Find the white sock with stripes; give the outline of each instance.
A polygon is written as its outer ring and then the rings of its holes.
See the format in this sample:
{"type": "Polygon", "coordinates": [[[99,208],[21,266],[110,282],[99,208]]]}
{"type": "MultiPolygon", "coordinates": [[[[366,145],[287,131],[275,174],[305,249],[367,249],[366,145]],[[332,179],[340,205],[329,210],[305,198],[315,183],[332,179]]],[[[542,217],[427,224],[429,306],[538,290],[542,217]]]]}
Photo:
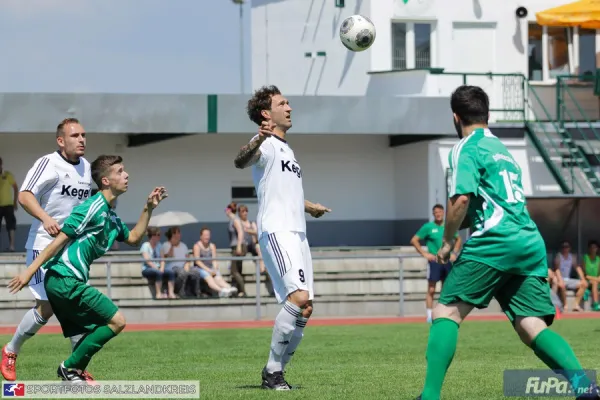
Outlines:
{"type": "Polygon", "coordinates": [[[7,351],[18,354],[24,342],[34,336],[47,322],[38,313],[34,307],[25,314],[16,331],[11,341],[6,346],[7,351]]]}
{"type": "Polygon", "coordinates": [[[269,373],[271,373],[283,370],[282,360],[284,355],[285,355],[296,326],[296,321],[301,315],[301,309],[287,300],[280,312],[276,317],[272,335],[271,347],[269,357],[266,368],[269,373]]]}
{"type": "Polygon", "coordinates": [[[301,317],[297,318],[295,330],[293,332],[290,342],[282,359],[282,367],[284,370],[286,366],[290,361],[295,352],[303,337],[303,332],[309,318],[301,317]]]}

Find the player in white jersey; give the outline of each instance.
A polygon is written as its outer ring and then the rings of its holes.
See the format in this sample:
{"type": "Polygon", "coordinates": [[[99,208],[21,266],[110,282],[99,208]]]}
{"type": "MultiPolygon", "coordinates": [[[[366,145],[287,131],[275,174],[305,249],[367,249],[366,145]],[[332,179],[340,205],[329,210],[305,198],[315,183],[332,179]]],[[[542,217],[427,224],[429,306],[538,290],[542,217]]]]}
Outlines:
{"type": "Polygon", "coordinates": [[[260,88],[249,101],[247,110],[250,119],[259,126],[258,133],[239,153],[235,159],[235,166],[240,169],[251,166],[259,207],[257,219],[258,236],[265,264],[274,286],[277,301],[285,304],[275,320],[268,362],[262,372],[262,387],[266,389],[283,390],[292,389],[284,377],[284,370],[302,339],[304,328],[313,310],[313,268],[309,244],[306,237],[305,212],[317,218],[332,210],[305,200],[302,182],[302,171],[293,151],[286,141],[286,133],[291,127],[291,108],[288,101],[274,85],[260,88]]]}
{"type": "MultiPolygon", "coordinates": [[[[19,193],[19,202],[25,211],[36,219],[31,226],[26,246],[26,262],[29,266],[45,247],[52,242],[54,236],[58,234],[64,221],[70,214],[73,208],[91,196],[91,170],[89,162],[83,158],[86,145],[86,132],[77,119],[68,117],[57,126],[56,139],[59,150],[39,158],[29,171],[19,193]]],[[[29,287],[36,301],[36,306],[25,314],[10,342],[3,347],[1,369],[3,377],[9,381],[16,381],[16,358],[24,342],[36,334],[47,322],[53,313],[44,288],[44,272],[41,268],[30,281],[29,287]]]]}

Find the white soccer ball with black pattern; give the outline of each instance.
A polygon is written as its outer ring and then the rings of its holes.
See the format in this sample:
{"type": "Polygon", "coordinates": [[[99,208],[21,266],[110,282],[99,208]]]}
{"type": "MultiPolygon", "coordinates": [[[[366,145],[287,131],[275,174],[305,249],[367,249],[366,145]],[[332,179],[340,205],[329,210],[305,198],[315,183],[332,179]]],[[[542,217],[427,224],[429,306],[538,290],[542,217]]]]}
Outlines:
{"type": "Polygon", "coordinates": [[[354,52],[359,52],[368,49],[374,42],[376,35],[376,30],[374,25],[369,18],[361,15],[354,15],[345,19],[341,24],[339,34],[342,44],[348,49],[354,52]]]}

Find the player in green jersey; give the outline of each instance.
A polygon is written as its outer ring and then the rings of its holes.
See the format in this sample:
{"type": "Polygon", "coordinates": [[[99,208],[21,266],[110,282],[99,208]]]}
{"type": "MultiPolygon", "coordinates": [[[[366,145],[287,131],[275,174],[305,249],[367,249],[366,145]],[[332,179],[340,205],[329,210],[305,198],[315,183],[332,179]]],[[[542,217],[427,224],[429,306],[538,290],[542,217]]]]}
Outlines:
{"type": "MultiPolygon", "coordinates": [[[[551,300],[547,277],[548,269],[545,243],[527,210],[520,167],[503,143],[488,128],[489,98],[481,88],[472,86],[461,86],[451,95],[451,105],[455,126],[460,140],[450,152],[451,183],[442,245],[437,254],[437,261],[444,264],[449,260],[457,230],[470,226],[472,234],[452,268],[442,289],[438,303],[433,312],[433,319],[426,353],[427,367],[424,389],[418,399],[427,400],[439,400],[446,372],[455,354],[459,325],[474,308],[486,308],[493,297],[497,300],[522,341],[551,369],[562,373],[574,381],[576,372],[581,372],[582,367],[570,346],[562,337],[547,327],[552,324],[555,310],[551,300]]],[[[585,376],[580,381],[579,387],[591,388],[590,380],[585,376]]],[[[592,398],[600,398],[596,392],[592,398]]]]}
{"type": "Polygon", "coordinates": [[[136,226],[130,231],[113,210],[117,197],[126,192],[128,187],[128,175],[125,170],[120,156],[104,155],[98,157],[91,165],[92,178],[99,188],[98,193],[74,208],[71,215],[66,219],[60,232],[25,271],[10,281],[8,287],[14,294],[26,286],[37,270],[43,266],[46,271],[44,284],[49,301],[60,323],[64,336],[76,340],[71,356],[58,367],[57,374],[64,381],[80,381],[89,380],[83,374],[93,355],[99,351],[105,344],[125,328],[125,318],[111,300],[95,288],[88,285],[90,265],[107,252],[116,240],[136,247],[141,241],[148,225],[152,212],[167,195],[166,190],[162,187],[157,187],[150,193],[136,226]]]}
{"type": "Polygon", "coordinates": [[[592,297],[592,311],[600,311],[599,298],[600,274],[600,257],[598,253],[599,246],[597,241],[593,240],[588,243],[588,252],[583,257],[583,269],[584,269],[586,278],[588,282],[592,297]]]}

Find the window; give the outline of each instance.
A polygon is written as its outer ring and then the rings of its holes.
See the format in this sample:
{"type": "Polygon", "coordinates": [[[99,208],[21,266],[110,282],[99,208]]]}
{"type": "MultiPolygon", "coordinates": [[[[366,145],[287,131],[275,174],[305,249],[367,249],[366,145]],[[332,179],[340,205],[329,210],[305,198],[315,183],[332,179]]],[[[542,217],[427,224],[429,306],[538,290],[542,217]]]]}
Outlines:
{"type": "Polygon", "coordinates": [[[401,70],[406,69],[406,23],[392,23],[392,69],[399,69],[401,70]]]}
{"type": "Polygon", "coordinates": [[[588,29],[579,29],[579,68],[578,75],[585,75],[594,74],[597,67],[596,62],[596,31],[588,29]]]}
{"type": "Polygon", "coordinates": [[[254,185],[240,186],[242,185],[235,185],[237,186],[232,186],[231,191],[231,198],[235,201],[242,201],[251,202],[256,201],[257,197],[254,185]]]}
{"type": "Polygon", "coordinates": [[[430,68],[432,63],[431,60],[431,47],[432,27],[430,23],[396,22],[392,22],[392,69],[399,70],[418,68],[430,68]]]}
{"type": "Polygon", "coordinates": [[[414,24],[415,40],[415,68],[429,68],[431,65],[431,24],[414,24]]]}
{"type": "Polygon", "coordinates": [[[567,29],[558,27],[548,27],[548,52],[550,77],[553,78],[560,75],[569,75],[569,58],[567,34],[567,29]]]}
{"type": "Polygon", "coordinates": [[[533,23],[529,25],[529,35],[528,58],[528,76],[529,80],[540,81],[542,80],[542,62],[543,64],[542,55],[542,27],[534,23],[533,23]]]}
{"type": "Polygon", "coordinates": [[[543,80],[543,70],[544,62],[548,67],[548,78],[551,79],[561,75],[569,75],[571,69],[569,63],[569,35],[573,36],[573,44],[579,42],[578,49],[574,49],[573,56],[579,58],[575,64],[575,74],[594,74],[596,67],[595,30],[579,29],[578,31],[570,29],[557,27],[548,27],[547,31],[548,43],[547,60],[543,60],[543,28],[535,23],[530,23],[528,27],[529,28],[528,63],[528,77],[530,80],[539,81],[543,80]]]}

